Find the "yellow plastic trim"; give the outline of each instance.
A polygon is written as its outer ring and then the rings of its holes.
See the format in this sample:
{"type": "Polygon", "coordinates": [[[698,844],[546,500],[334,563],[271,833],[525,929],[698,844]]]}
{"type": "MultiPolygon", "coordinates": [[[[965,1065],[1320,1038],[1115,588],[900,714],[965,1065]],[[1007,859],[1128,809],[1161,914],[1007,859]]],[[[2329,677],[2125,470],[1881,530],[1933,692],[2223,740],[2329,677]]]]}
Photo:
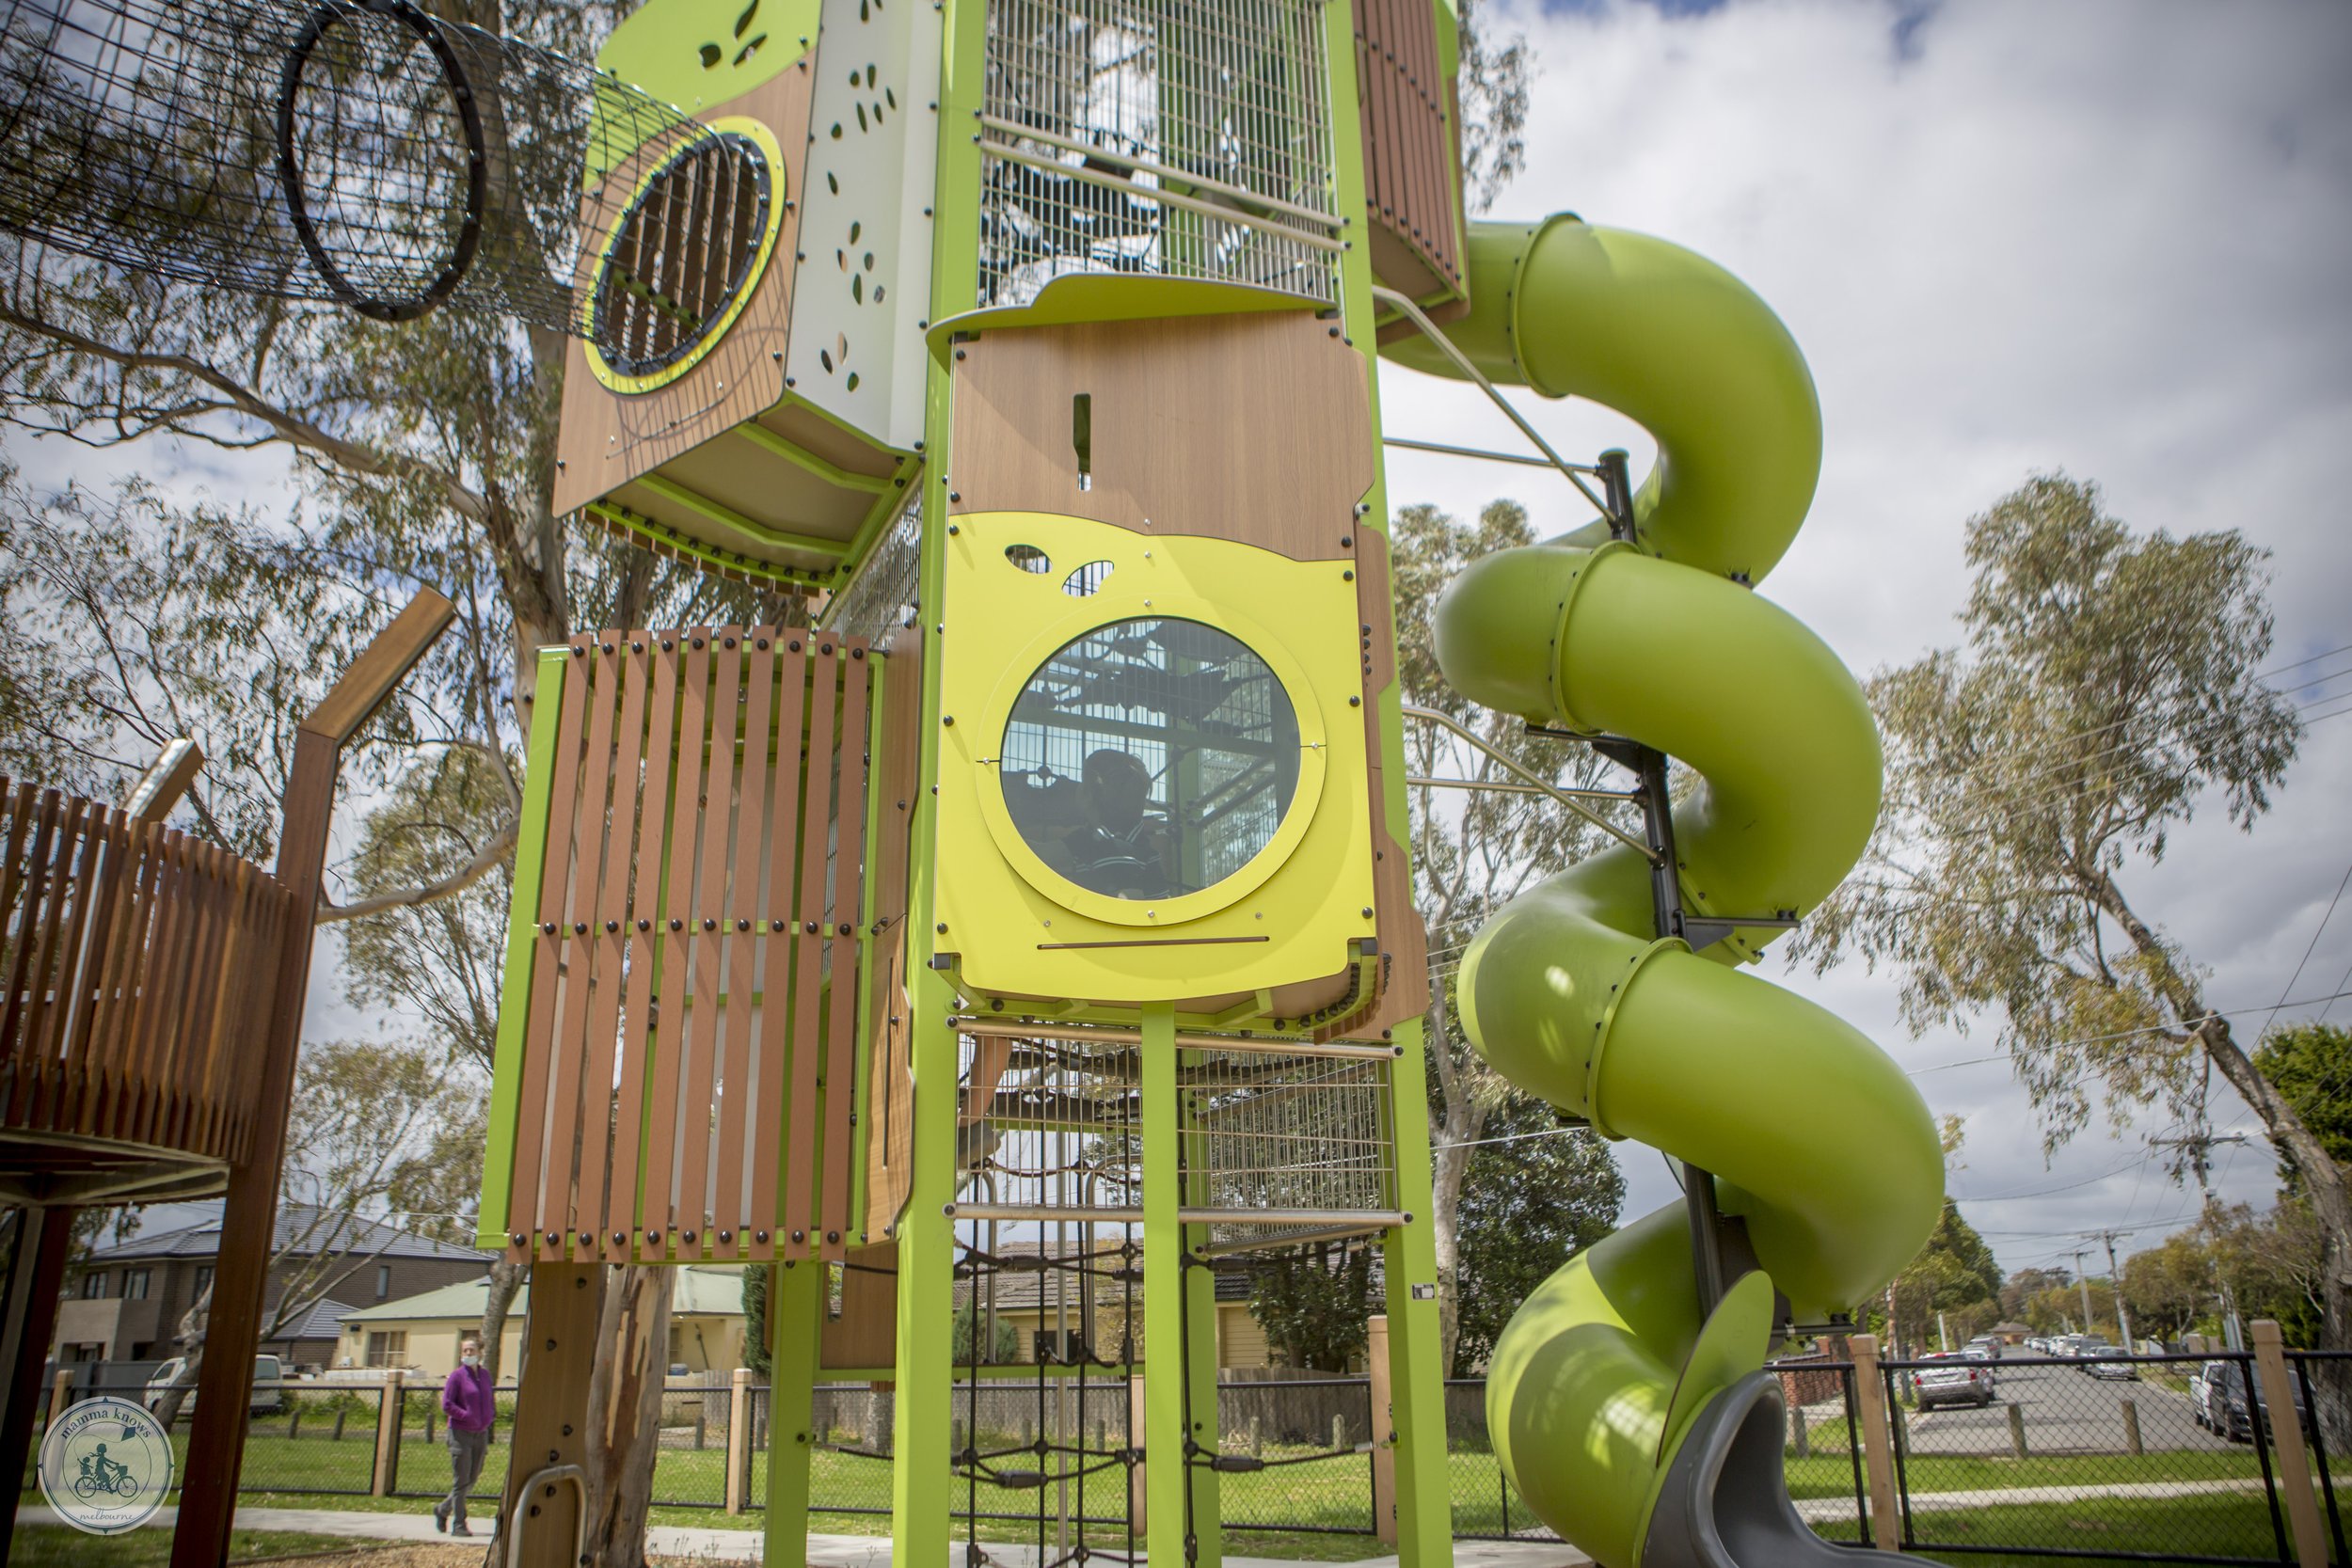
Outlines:
{"type": "MultiPolygon", "coordinates": [[[[760,149],[771,177],[771,193],[766,222],[749,274],[724,311],[676,362],[646,374],[629,375],[613,369],[601,353],[594,332],[595,289],[587,290],[580,309],[585,357],[593,374],[607,388],[625,395],[642,394],[671,385],[693,369],[727,335],[757,289],[775,248],[788,196],[787,172],[779,145],[770,128],[747,117],[724,117],[709,123],[710,131],[742,135],[760,149]]],[[[596,273],[599,277],[653,182],[673,164],[675,154],[650,166],[643,173],[600,246],[596,273]]]]}
{"type": "Polygon", "coordinates": [[[1020,695],[1037,671],[1059,649],[1092,631],[1125,621],[1169,618],[1200,624],[1232,636],[1268,664],[1292,704],[1298,723],[1301,756],[1295,791],[1273,836],[1247,863],[1211,886],[1192,893],[1146,901],[1120,898],[1082,887],[1057,873],[1034,851],[1014,824],[1004,798],[995,755],[974,764],[993,775],[977,789],[978,807],[997,847],[1025,882],[1069,909],[1110,924],[1164,929],[1225,910],[1258,890],[1294,853],[1320,805],[1325,778],[1326,729],[1321,707],[1303,667],[1274,634],[1252,619],[1206,598],[1169,591],[1136,572],[1122,593],[1116,571],[1101,591],[1089,596],[1070,598],[1071,611],[1047,624],[1011,660],[981,717],[993,753],[1001,754],[1004,736],[1020,695]]]}

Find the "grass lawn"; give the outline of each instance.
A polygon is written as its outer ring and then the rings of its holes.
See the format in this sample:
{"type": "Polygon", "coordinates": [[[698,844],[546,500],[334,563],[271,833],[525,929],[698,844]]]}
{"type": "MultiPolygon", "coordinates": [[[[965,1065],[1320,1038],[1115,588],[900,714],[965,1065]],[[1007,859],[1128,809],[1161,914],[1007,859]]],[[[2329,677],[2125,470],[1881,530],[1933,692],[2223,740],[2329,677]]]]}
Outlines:
{"type": "MultiPolygon", "coordinates": [[[[10,1544],[9,1562],[25,1568],[159,1568],[169,1561],[173,1537],[167,1528],[144,1528],[116,1536],[93,1536],[64,1526],[20,1525],[10,1544]]],[[[229,1560],[231,1564],[262,1559],[366,1546],[369,1543],[307,1532],[237,1529],[231,1533],[229,1560]]]]}
{"type": "MultiPolygon", "coordinates": [[[[2161,1499],[2103,1499],[2075,1504],[2038,1503],[1919,1515],[1914,1522],[1918,1552],[1931,1556],[1937,1544],[2051,1547],[2073,1551],[2160,1552],[2242,1557],[2264,1561],[2280,1561],[2280,1550],[2265,1499],[2256,1493],[2241,1496],[2204,1496],[2161,1499]]],[[[2048,1564],[2047,1557],[1971,1554],[1963,1558],[1968,1564],[2048,1564]]],[[[2074,1568],[2098,1568],[2123,1559],[2068,1558],[2074,1568]]]]}

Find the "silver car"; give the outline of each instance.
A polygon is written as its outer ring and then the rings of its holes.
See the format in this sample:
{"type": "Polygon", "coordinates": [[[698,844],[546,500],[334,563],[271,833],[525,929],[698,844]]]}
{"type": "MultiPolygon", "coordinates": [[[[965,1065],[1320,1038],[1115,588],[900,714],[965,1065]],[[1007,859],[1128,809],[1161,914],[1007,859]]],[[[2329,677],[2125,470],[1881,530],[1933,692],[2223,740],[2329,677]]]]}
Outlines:
{"type": "Polygon", "coordinates": [[[1988,1408],[1994,1401],[1994,1377],[1990,1366],[1975,1358],[1956,1354],[1929,1357],[1933,1364],[1920,1367],[1914,1375],[1918,1408],[1923,1412],[1943,1404],[1970,1404],[1988,1408]]]}

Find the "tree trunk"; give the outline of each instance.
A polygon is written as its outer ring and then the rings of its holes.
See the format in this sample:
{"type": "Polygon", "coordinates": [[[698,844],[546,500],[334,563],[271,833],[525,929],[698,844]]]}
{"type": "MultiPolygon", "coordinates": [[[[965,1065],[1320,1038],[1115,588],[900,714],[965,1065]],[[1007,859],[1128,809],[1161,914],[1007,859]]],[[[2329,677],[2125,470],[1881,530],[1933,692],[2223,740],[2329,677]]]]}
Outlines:
{"type": "Polygon", "coordinates": [[[194,1389],[201,1364],[209,1315],[211,1290],[209,1285],[181,1318],[176,1338],[183,1362],[181,1371],[168,1386],[154,1408],[154,1414],[168,1433],[189,1393],[194,1389]]]}
{"type": "Polygon", "coordinates": [[[1460,1331],[1458,1208],[1464,1177],[1474,1150],[1463,1145],[1453,1124],[1466,1118],[1452,1106],[1443,1119],[1433,1117],[1433,1181],[1432,1222],[1439,1300],[1440,1364],[1447,1376],[1454,1375],[1456,1349],[1460,1331]]]}
{"type": "Polygon", "coordinates": [[[528,1277],[529,1264],[501,1259],[492,1264],[488,1275],[489,1286],[479,1331],[484,1369],[495,1385],[500,1376],[503,1332],[516,1295],[528,1277]]]}
{"type": "Polygon", "coordinates": [[[606,1293],[599,1327],[599,1353],[591,1375],[588,1409],[588,1511],[585,1568],[644,1568],[644,1541],[665,1383],[671,1302],[676,1273],[672,1267],[620,1267],[606,1293]]]}

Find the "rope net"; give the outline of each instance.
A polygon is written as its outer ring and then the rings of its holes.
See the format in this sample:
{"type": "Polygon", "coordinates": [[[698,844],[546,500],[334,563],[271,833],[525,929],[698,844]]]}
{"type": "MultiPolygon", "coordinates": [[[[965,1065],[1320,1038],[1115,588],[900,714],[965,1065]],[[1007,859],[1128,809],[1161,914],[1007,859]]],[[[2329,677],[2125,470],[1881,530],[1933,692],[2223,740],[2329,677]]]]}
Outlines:
{"type": "Polygon", "coordinates": [[[342,303],[377,320],[408,320],[444,303],[596,341],[621,362],[660,362],[718,325],[751,274],[773,190],[764,157],[589,65],[424,13],[404,0],[284,0],[183,5],[152,0],[0,0],[0,227],[47,247],[183,282],[267,296],[342,303]],[[583,276],[583,247],[595,246],[600,264],[583,276]]]}

